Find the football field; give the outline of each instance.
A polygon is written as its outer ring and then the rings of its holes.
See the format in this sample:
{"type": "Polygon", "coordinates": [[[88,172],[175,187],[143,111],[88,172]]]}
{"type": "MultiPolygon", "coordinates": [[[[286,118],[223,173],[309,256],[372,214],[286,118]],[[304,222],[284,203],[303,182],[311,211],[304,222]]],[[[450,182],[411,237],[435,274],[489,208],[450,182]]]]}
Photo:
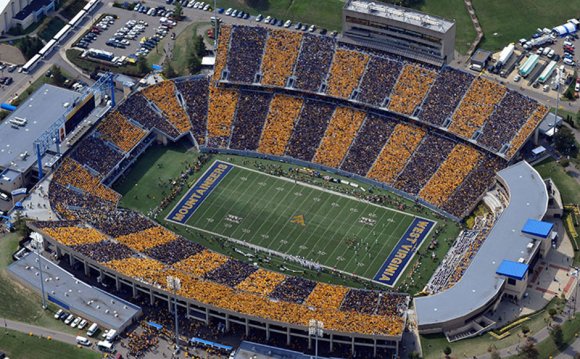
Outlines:
{"type": "Polygon", "coordinates": [[[421,244],[433,228],[436,223],[415,216],[293,180],[269,175],[250,169],[217,160],[199,179],[170,212],[166,220],[227,239],[240,244],[258,247],[283,255],[299,258],[327,267],[381,282],[388,285],[394,284],[421,244]],[[388,268],[392,268],[388,280],[380,280],[381,274],[388,268]]]}

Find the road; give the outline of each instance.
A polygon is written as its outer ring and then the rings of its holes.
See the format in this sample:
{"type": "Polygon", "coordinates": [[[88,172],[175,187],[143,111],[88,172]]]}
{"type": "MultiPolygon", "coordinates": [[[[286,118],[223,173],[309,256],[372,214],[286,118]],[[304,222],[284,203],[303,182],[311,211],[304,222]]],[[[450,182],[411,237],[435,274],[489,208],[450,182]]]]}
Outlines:
{"type": "Polygon", "coordinates": [[[0,325],[4,325],[4,328],[14,330],[23,333],[27,334],[31,333],[36,336],[49,337],[49,336],[54,340],[73,345],[76,345],[76,336],[71,334],[63,333],[58,331],[24,323],[7,319],[2,318],[0,321],[0,325]]]}

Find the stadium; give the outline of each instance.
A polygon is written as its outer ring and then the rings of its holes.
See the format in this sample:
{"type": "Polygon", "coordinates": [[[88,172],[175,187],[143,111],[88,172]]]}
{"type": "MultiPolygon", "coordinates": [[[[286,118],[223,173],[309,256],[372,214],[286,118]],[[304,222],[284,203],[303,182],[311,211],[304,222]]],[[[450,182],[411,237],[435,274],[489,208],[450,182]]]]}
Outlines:
{"type": "MultiPolygon", "coordinates": [[[[330,353],[366,353],[363,357],[387,357],[397,354],[403,331],[412,318],[407,317],[412,298],[400,282],[409,278],[418,265],[417,256],[425,256],[437,241],[484,200],[499,209],[508,208],[498,222],[492,214],[462,259],[464,265],[453,269],[438,286],[430,282],[433,299],[460,281],[478,250],[496,252],[482,244],[488,234],[499,238],[528,219],[542,220],[547,203],[547,191],[536,171],[524,162],[513,165],[518,152],[547,113],[549,108],[500,84],[447,66],[437,67],[387,53],[339,42],[332,37],[259,27],[223,25],[220,29],[214,74],[163,81],[136,92],[105,114],[94,128],[62,160],[49,179],[49,204],[59,220],[30,223],[59,257],[68,257],[69,264],[81,263],[86,274],[113,280],[116,290],[129,289],[134,297],[145,296],[152,304],[158,300],[170,302],[173,294],[184,315],[205,322],[216,321],[280,345],[311,347],[313,338],[308,329],[311,319],[324,322],[323,349],[330,353]],[[190,144],[186,155],[192,155],[168,193],[123,196],[112,188],[144,173],[142,158],[154,144],[190,144]],[[509,201],[516,182],[526,189],[523,177],[534,184],[540,209],[530,214],[509,201]],[[158,205],[147,211],[124,207],[124,201],[153,202],[158,205]],[[181,279],[181,287],[173,292],[165,279],[170,275],[181,279]],[[278,262],[285,273],[256,263],[278,262]],[[503,221],[510,212],[520,215],[507,225],[503,221]],[[334,278],[348,285],[326,283],[334,278]],[[213,243],[212,250],[201,244],[213,243]]],[[[418,325],[430,333],[459,329],[501,298],[503,285],[493,282],[491,292],[474,308],[457,308],[462,312],[420,317],[418,325]]],[[[541,239],[522,261],[530,264],[547,249],[541,239]]],[[[518,261],[521,244],[495,256],[518,261]]],[[[129,183],[139,192],[143,182],[129,183]]],[[[525,196],[518,192],[513,201],[523,201],[525,196]]],[[[444,296],[439,302],[454,303],[444,296]]]]}

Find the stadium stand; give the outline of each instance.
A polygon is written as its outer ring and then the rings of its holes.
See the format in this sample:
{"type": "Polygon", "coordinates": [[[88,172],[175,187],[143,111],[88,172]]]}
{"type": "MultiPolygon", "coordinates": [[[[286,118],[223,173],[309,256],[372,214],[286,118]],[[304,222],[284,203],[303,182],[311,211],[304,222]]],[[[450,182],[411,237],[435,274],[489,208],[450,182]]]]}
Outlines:
{"type": "Polygon", "coordinates": [[[176,269],[191,273],[192,275],[200,277],[209,272],[214,270],[228,261],[228,257],[208,250],[203,250],[191,256],[176,262],[173,267],[176,269]]]}
{"type": "Polygon", "coordinates": [[[390,94],[400,74],[403,67],[403,63],[378,56],[374,56],[369,60],[366,71],[360,83],[360,93],[356,100],[375,106],[381,106],[385,100],[390,94]]]}
{"type": "Polygon", "coordinates": [[[270,107],[262,135],[259,143],[258,152],[273,155],[282,156],[290,139],[295,122],[299,115],[303,105],[303,99],[298,97],[293,97],[282,95],[275,95],[270,103],[270,107]]]}
{"type": "Polygon", "coordinates": [[[117,147],[125,152],[129,152],[134,147],[146,136],[147,132],[129,121],[118,111],[111,111],[101,122],[98,126],[97,129],[102,139],[111,142],[117,147]]]}
{"type": "Polygon", "coordinates": [[[449,130],[458,135],[468,139],[472,138],[474,133],[481,129],[487,119],[491,116],[497,105],[503,97],[506,91],[504,86],[478,76],[473,82],[452,117],[452,121],[449,130]]]}
{"type": "Polygon", "coordinates": [[[398,174],[402,171],[408,160],[422,140],[425,134],[424,130],[416,127],[404,124],[398,124],[394,129],[392,134],[374,163],[367,176],[383,183],[392,183],[396,178],[398,174]]]}
{"type": "Polygon", "coordinates": [[[266,43],[266,47],[262,63],[262,79],[261,83],[265,85],[284,87],[292,74],[293,69],[300,50],[302,39],[302,34],[297,32],[293,32],[282,30],[271,30],[266,43]]]}
{"type": "Polygon", "coordinates": [[[107,240],[102,242],[83,244],[84,245],[75,246],[74,249],[85,256],[97,262],[103,263],[115,260],[121,260],[130,257],[135,253],[130,248],[121,244],[107,240]]]}
{"type": "Polygon", "coordinates": [[[216,81],[220,79],[224,70],[226,66],[228,49],[230,44],[230,40],[232,29],[231,25],[223,24],[220,29],[218,40],[218,46],[216,56],[216,60],[214,69],[213,80],[216,81]]]}
{"type": "Polygon", "coordinates": [[[387,141],[391,135],[396,124],[394,120],[387,118],[379,117],[373,114],[369,114],[350,148],[348,153],[342,164],[341,169],[351,173],[355,173],[361,176],[365,176],[371,167],[387,141]]]}
{"type": "Polygon", "coordinates": [[[343,107],[338,107],[335,111],[332,117],[325,134],[315,155],[313,161],[331,167],[339,168],[341,163],[365,118],[366,113],[343,107]]]}
{"type": "Polygon", "coordinates": [[[205,144],[206,131],[207,125],[208,98],[209,82],[207,77],[193,77],[183,81],[175,82],[175,85],[178,90],[183,96],[186,103],[187,113],[191,122],[191,131],[198,144],[201,145],[205,144]]]}
{"type": "Polygon", "coordinates": [[[93,136],[88,136],[81,140],[72,153],[70,157],[82,165],[86,166],[99,173],[102,175],[107,175],[122,158],[122,154],[111,146],[109,146],[102,140],[93,136]]]}
{"type": "Polygon", "coordinates": [[[233,123],[233,127],[231,139],[230,148],[242,150],[250,150],[255,151],[258,147],[260,138],[270,105],[272,99],[272,95],[268,93],[250,93],[241,91],[237,106],[236,114],[233,123]]]}
{"type": "Polygon", "coordinates": [[[96,243],[103,241],[106,237],[106,236],[92,228],[85,228],[77,226],[68,226],[70,227],[65,227],[45,228],[45,231],[51,236],[57,240],[65,245],[69,246],[73,246],[96,243]]]}
{"type": "Polygon", "coordinates": [[[250,83],[255,82],[256,75],[259,71],[261,64],[261,60],[266,42],[267,30],[263,27],[234,26],[232,31],[227,61],[228,77],[228,81],[250,83]]]}
{"type": "Polygon", "coordinates": [[[210,87],[208,117],[208,141],[210,146],[225,147],[231,134],[231,128],[237,104],[239,94],[237,91],[227,90],[216,87],[210,87]]]}
{"type": "Polygon", "coordinates": [[[435,80],[437,73],[417,65],[411,65],[407,64],[403,69],[390,97],[388,108],[389,110],[412,116],[417,106],[419,106],[427,94],[431,85],[435,80]]]}
{"type": "Polygon", "coordinates": [[[314,156],[316,149],[319,145],[336,107],[334,104],[310,100],[305,100],[299,119],[295,126],[287,147],[286,154],[292,157],[307,161],[311,161],[314,156]]]}
{"type": "Polygon", "coordinates": [[[286,280],[281,283],[271,292],[270,296],[273,298],[285,301],[290,302],[301,304],[306,300],[316,285],[316,282],[300,277],[292,276],[286,278],[286,280]]]}
{"type": "Polygon", "coordinates": [[[135,93],[126,100],[116,109],[126,117],[139,123],[144,127],[149,130],[156,128],[158,130],[170,137],[175,138],[179,136],[178,130],[150,107],[146,98],[140,93],[135,93]]]}
{"type": "Polygon", "coordinates": [[[176,235],[163,227],[159,226],[151,227],[142,231],[136,232],[122,236],[116,237],[117,241],[136,251],[141,252],[156,246],[168,243],[177,239],[176,235]]]}
{"type": "Polygon", "coordinates": [[[173,81],[167,80],[148,87],[142,90],[143,95],[158,107],[163,113],[165,118],[178,130],[180,134],[189,131],[191,127],[191,124],[185,111],[178,101],[176,95],[176,90],[173,81]]]}
{"type": "Polygon", "coordinates": [[[457,144],[453,149],[442,164],[428,182],[422,189],[419,194],[425,200],[438,206],[442,206],[455,189],[461,184],[469,173],[478,163],[482,155],[475,149],[462,144],[457,144]]]}
{"type": "Polygon", "coordinates": [[[442,126],[447,119],[450,119],[455,109],[467,91],[474,78],[472,75],[449,67],[444,67],[440,72],[431,89],[422,107],[422,111],[418,118],[437,126],[442,126]]]}
{"type": "Polygon", "coordinates": [[[226,285],[231,287],[235,287],[258,269],[257,267],[234,259],[229,259],[227,262],[210,272],[206,273],[205,278],[217,283],[226,285]]]}
{"type": "Polygon", "coordinates": [[[116,203],[120,198],[119,194],[101,184],[97,178],[92,176],[88,170],[87,170],[77,162],[67,156],[61,164],[57,172],[54,174],[53,181],[65,187],[69,186],[69,185],[94,195],[104,200],[116,203]]]}
{"type": "Polygon", "coordinates": [[[314,92],[318,92],[328,73],[332,60],[336,43],[334,39],[329,37],[310,34],[309,33],[304,35],[300,54],[298,58],[294,73],[295,80],[294,87],[303,90],[314,92]]]}
{"type": "Polygon", "coordinates": [[[510,144],[510,148],[508,149],[507,154],[508,158],[512,158],[515,154],[524,143],[533,131],[545,117],[549,111],[549,110],[546,106],[540,105],[532,115],[520,129],[516,135],[512,140],[510,144]]]}
{"type": "Polygon", "coordinates": [[[338,49],[335,53],[329,76],[327,93],[332,96],[344,98],[348,99],[356,88],[357,88],[369,60],[369,56],[365,54],[353,51],[338,49]]]}
{"type": "Polygon", "coordinates": [[[306,305],[319,308],[338,309],[340,306],[347,292],[348,292],[348,288],[342,286],[338,286],[332,285],[325,283],[317,283],[316,285],[308,297],[306,301],[306,305]]]}
{"type": "Polygon", "coordinates": [[[151,247],[144,252],[146,254],[150,257],[159,261],[167,265],[171,265],[194,255],[202,251],[204,248],[200,245],[196,243],[185,239],[179,236],[177,239],[163,243],[159,245],[151,247]]]}
{"type": "Polygon", "coordinates": [[[253,273],[249,276],[237,286],[238,289],[249,292],[263,295],[268,296],[280,283],[286,279],[285,275],[275,272],[262,269],[258,269],[257,271],[253,273]]]}

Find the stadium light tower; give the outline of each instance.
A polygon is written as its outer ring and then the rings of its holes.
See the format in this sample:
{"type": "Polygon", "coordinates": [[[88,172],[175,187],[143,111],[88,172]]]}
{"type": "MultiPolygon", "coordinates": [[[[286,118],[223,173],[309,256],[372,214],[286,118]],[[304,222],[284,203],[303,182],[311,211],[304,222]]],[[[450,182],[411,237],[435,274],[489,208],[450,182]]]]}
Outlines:
{"type": "Polygon", "coordinates": [[[172,291],[173,289],[174,299],[174,306],[175,328],[175,335],[176,351],[178,351],[180,347],[179,346],[178,325],[177,302],[177,297],[176,295],[177,291],[181,289],[181,282],[179,278],[177,277],[171,276],[167,276],[167,285],[172,291]]]}
{"type": "Polygon", "coordinates": [[[314,335],[315,337],[315,358],[318,359],[318,338],[323,336],[324,323],[321,321],[313,319],[312,318],[309,322],[309,334],[310,336],[314,335]]]}
{"type": "Polygon", "coordinates": [[[39,268],[41,287],[42,307],[43,309],[47,309],[47,307],[45,295],[44,282],[43,275],[42,262],[41,249],[40,242],[37,242],[36,247],[34,251],[37,256],[37,260],[39,268]]]}

